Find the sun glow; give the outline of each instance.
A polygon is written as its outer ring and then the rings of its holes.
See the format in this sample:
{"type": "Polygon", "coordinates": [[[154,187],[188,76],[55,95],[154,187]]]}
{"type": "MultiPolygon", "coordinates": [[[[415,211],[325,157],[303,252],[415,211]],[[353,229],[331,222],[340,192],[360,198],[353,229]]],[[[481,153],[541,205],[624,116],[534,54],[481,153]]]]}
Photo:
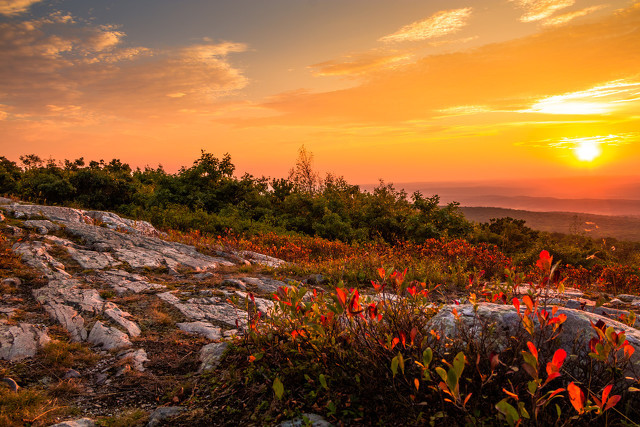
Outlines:
{"type": "Polygon", "coordinates": [[[601,154],[601,150],[598,142],[591,140],[587,140],[578,142],[574,148],[574,152],[576,156],[579,160],[587,162],[591,162],[601,154]]]}

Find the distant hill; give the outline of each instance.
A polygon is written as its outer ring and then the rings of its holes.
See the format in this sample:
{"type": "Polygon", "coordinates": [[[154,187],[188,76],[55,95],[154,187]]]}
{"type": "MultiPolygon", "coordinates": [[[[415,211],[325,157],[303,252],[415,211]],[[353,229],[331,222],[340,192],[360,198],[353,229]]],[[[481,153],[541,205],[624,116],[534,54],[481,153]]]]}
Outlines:
{"type": "Polygon", "coordinates": [[[611,237],[621,240],[640,241],[640,216],[622,216],[600,215],[570,212],[538,212],[523,210],[489,207],[461,207],[460,209],[468,220],[481,223],[488,222],[493,218],[510,217],[525,220],[528,227],[542,231],[578,234],[584,234],[596,238],[604,238],[611,237]]]}

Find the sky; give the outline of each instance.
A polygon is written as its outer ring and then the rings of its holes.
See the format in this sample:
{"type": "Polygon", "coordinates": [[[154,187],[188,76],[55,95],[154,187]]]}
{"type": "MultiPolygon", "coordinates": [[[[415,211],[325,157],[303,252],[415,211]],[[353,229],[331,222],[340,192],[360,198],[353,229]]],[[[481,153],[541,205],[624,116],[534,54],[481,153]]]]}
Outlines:
{"type": "Polygon", "coordinates": [[[229,152],[239,174],[276,177],[286,176],[302,146],[313,154],[316,170],[344,176],[351,183],[437,181],[529,180],[581,176],[605,180],[640,176],[640,1],[623,0],[50,0],[0,0],[0,154],[16,162],[21,155],[34,153],[44,158],[97,160],[117,158],[136,167],[161,165],[170,173],[191,165],[203,149],[219,157],[229,152]]]}

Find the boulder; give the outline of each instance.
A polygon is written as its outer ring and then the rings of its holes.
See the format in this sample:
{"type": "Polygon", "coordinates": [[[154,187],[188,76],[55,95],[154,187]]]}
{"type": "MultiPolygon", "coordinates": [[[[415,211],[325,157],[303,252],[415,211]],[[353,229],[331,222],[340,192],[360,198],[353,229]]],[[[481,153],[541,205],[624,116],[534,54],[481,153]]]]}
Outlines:
{"type": "Polygon", "coordinates": [[[202,348],[199,354],[199,360],[201,361],[200,372],[213,369],[218,365],[223,354],[228,347],[228,342],[221,342],[219,343],[214,343],[206,345],[202,348]]]}
{"type": "Polygon", "coordinates": [[[210,322],[196,321],[198,322],[191,322],[177,323],[177,326],[183,331],[188,333],[195,334],[202,336],[208,339],[213,341],[220,340],[222,336],[221,328],[213,326],[210,322]]]}
{"type": "Polygon", "coordinates": [[[113,327],[105,327],[100,321],[96,321],[88,337],[88,341],[94,345],[101,346],[105,350],[119,349],[133,346],[131,342],[126,334],[113,327]]]}
{"type": "Polygon", "coordinates": [[[147,422],[146,427],[155,427],[163,425],[167,419],[174,417],[179,414],[186,409],[182,407],[172,406],[166,407],[157,407],[154,411],[149,417],[148,424],[147,422]]]}
{"type": "Polygon", "coordinates": [[[47,334],[47,327],[25,323],[21,323],[17,325],[0,324],[0,359],[14,361],[34,356],[40,347],[51,340],[47,334]]]}
{"type": "MultiPolygon", "coordinates": [[[[494,332],[491,338],[496,351],[502,351],[508,344],[508,337],[515,336],[520,327],[520,317],[513,306],[487,303],[479,303],[475,312],[473,304],[450,305],[444,306],[426,325],[426,331],[433,329],[448,337],[459,336],[460,329],[464,328],[466,337],[478,337],[484,331],[488,330],[487,326],[492,326],[494,332]],[[453,312],[454,308],[458,314],[458,319],[453,312]]],[[[640,350],[640,330],[607,317],[586,311],[560,307],[555,315],[564,314],[568,317],[562,326],[562,331],[556,339],[557,346],[571,354],[575,343],[587,353],[589,340],[597,335],[591,326],[601,320],[608,326],[612,326],[617,332],[624,331],[627,340],[636,350],[640,350]]],[[[636,351],[631,358],[632,364],[640,367],[640,351],[636,351]]],[[[553,308],[547,306],[546,310],[550,312],[553,308]]]]}

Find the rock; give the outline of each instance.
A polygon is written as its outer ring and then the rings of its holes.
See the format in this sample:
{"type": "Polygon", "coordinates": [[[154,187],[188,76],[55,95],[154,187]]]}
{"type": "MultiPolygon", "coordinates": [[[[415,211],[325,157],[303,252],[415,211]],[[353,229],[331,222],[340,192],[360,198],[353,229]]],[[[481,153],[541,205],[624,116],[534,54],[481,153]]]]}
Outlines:
{"type": "Polygon", "coordinates": [[[131,273],[121,270],[110,270],[99,273],[99,278],[103,281],[112,286],[118,295],[121,295],[129,291],[135,293],[154,291],[164,289],[164,285],[149,283],[145,277],[137,274],[131,273]]]}
{"type": "Polygon", "coordinates": [[[0,359],[14,361],[34,356],[39,348],[50,341],[46,327],[42,326],[25,323],[21,323],[17,325],[0,324],[0,359]]]}
{"type": "Polygon", "coordinates": [[[144,363],[149,361],[146,351],[144,349],[128,350],[119,356],[120,360],[123,361],[129,362],[128,364],[137,371],[142,372],[145,370],[144,363]]]}
{"type": "Polygon", "coordinates": [[[615,298],[611,300],[610,299],[609,304],[614,305],[619,305],[623,303],[623,301],[617,298],[615,298]]]}
{"type": "Polygon", "coordinates": [[[289,421],[282,422],[278,427],[301,427],[305,426],[320,427],[332,427],[333,425],[327,421],[321,416],[316,414],[311,414],[307,413],[299,417],[289,421]]]}
{"type": "Polygon", "coordinates": [[[81,419],[66,421],[50,426],[51,427],[95,427],[96,423],[92,420],[88,418],[83,418],[81,419]]]}
{"type": "MultiPolygon", "coordinates": [[[[439,331],[442,336],[457,336],[461,326],[466,329],[465,336],[476,337],[489,325],[494,325],[495,351],[502,351],[508,344],[508,337],[515,335],[520,324],[520,319],[513,306],[487,303],[480,303],[476,314],[471,304],[452,305],[444,306],[426,325],[426,331],[433,329],[439,331]],[[458,321],[452,313],[453,308],[457,310],[459,317],[458,321]]],[[[597,335],[590,325],[602,320],[608,326],[613,326],[616,331],[624,331],[627,339],[634,348],[640,349],[640,330],[607,317],[585,311],[560,307],[556,314],[567,314],[567,318],[562,327],[562,332],[555,340],[559,347],[571,354],[575,340],[582,349],[587,353],[589,340],[597,335]]],[[[631,362],[636,368],[640,367],[640,352],[636,351],[631,358],[631,362]]],[[[551,312],[551,306],[546,310],[551,312]]]]}
{"type": "Polygon", "coordinates": [[[257,278],[245,277],[240,279],[245,283],[251,285],[256,286],[261,292],[270,294],[276,292],[279,287],[288,286],[284,282],[272,279],[266,278],[257,278]]]}
{"type": "Polygon", "coordinates": [[[89,342],[95,345],[102,346],[103,350],[108,350],[124,348],[133,346],[131,342],[126,334],[112,327],[105,327],[100,321],[96,321],[88,337],[89,342]]]}
{"type": "Polygon", "coordinates": [[[246,251],[242,251],[234,252],[235,255],[247,260],[251,261],[251,262],[269,267],[276,268],[288,263],[286,261],[273,257],[267,255],[261,254],[255,252],[244,250],[246,251]]]}
{"type": "Polygon", "coordinates": [[[239,327],[246,328],[248,316],[245,311],[239,310],[225,301],[217,297],[195,298],[188,299],[187,301],[182,301],[170,292],[167,292],[156,295],[163,300],[172,305],[184,314],[187,318],[197,321],[214,321],[223,323],[232,327],[239,327]]]}
{"type": "Polygon", "coordinates": [[[19,278],[15,277],[10,277],[2,280],[2,284],[7,286],[16,287],[16,288],[20,286],[22,283],[22,282],[19,278]]]}
{"type": "Polygon", "coordinates": [[[70,247],[66,248],[71,257],[84,269],[93,269],[100,270],[109,267],[117,266],[123,264],[107,252],[98,252],[89,250],[77,249],[70,247]]]}
{"type": "Polygon", "coordinates": [[[65,266],[50,255],[47,251],[49,246],[40,241],[36,241],[32,242],[19,242],[13,245],[12,250],[21,256],[23,262],[47,275],[53,276],[55,272],[59,273],[68,277],[71,277],[65,270],[65,266]]]}
{"type": "Polygon", "coordinates": [[[15,204],[15,202],[11,199],[3,197],[0,197],[0,205],[6,205],[15,204]]]}
{"type": "MultiPolygon", "coordinates": [[[[258,311],[262,312],[263,314],[267,314],[274,305],[274,302],[263,298],[258,297],[254,297],[253,300],[249,299],[250,304],[255,304],[258,311]]],[[[235,293],[242,298],[247,298],[248,293],[240,291],[236,291],[235,293]]]]}
{"type": "Polygon", "coordinates": [[[128,334],[131,336],[136,337],[140,335],[141,331],[137,324],[128,319],[132,317],[130,313],[123,311],[113,303],[109,302],[105,304],[105,308],[104,313],[127,330],[128,334]]]}
{"type": "Polygon", "coordinates": [[[194,278],[198,280],[205,280],[215,276],[214,275],[214,274],[210,272],[202,272],[204,273],[200,273],[193,275],[194,278]]]}
{"type": "Polygon", "coordinates": [[[50,220],[56,221],[92,223],[92,219],[86,216],[83,211],[76,209],[64,207],[51,206],[31,205],[20,205],[14,204],[6,207],[5,208],[12,216],[19,219],[24,218],[44,217],[50,220]]]}
{"type": "Polygon", "coordinates": [[[20,236],[24,234],[24,233],[23,229],[20,228],[12,225],[6,225],[6,227],[5,227],[12,236],[20,236]]]}
{"type": "Polygon", "coordinates": [[[85,322],[82,316],[80,316],[76,310],[66,305],[50,301],[51,302],[46,303],[44,307],[51,317],[58,321],[69,333],[72,340],[78,342],[87,340],[87,332],[84,326],[85,322]]]}
{"type": "Polygon", "coordinates": [[[228,286],[240,289],[241,290],[246,291],[247,289],[246,285],[242,280],[236,279],[231,279],[227,278],[229,279],[224,279],[222,283],[222,286],[228,286]]]}
{"type": "Polygon", "coordinates": [[[37,233],[45,235],[53,231],[58,231],[61,227],[57,225],[48,220],[24,220],[24,226],[31,229],[36,229],[37,233]]]}
{"type": "Polygon", "coordinates": [[[202,372],[207,370],[214,369],[218,365],[223,354],[228,347],[228,342],[221,342],[219,343],[214,343],[206,345],[200,350],[199,357],[201,364],[199,371],[202,372]]]}
{"type": "Polygon", "coordinates": [[[621,294],[616,296],[616,298],[621,301],[627,303],[631,303],[635,301],[640,299],[640,297],[635,295],[625,294],[621,294]]]}
{"type": "Polygon", "coordinates": [[[177,323],[177,326],[183,331],[188,333],[200,335],[208,339],[213,341],[220,340],[222,337],[221,328],[217,327],[214,327],[211,323],[207,322],[197,321],[199,322],[193,322],[177,323]]]}
{"type": "Polygon", "coordinates": [[[12,392],[16,392],[17,393],[20,387],[19,386],[16,382],[16,381],[11,378],[5,377],[0,380],[0,381],[6,384],[12,392]]]}
{"type": "Polygon", "coordinates": [[[161,426],[164,422],[166,420],[175,416],[179,414],[186,409],[182,407],[172,406],[167,407],[160,407],[156,408],[152,414],[150,415],[148,423],[147,422],[146,427],[154,427],[161,426]]]}
{"type": "Polygon", "coordinates": [[[65,373],[63,377],[63,379],[68,379],[81,378],[82,375],[77,371],[74,369],[68,369],[65,373]]]}
{"type": "Polygon", "coordinates": [[[110,212],[94,211],[86,211],[85,214],[89,217],[95,219],[93,220],[103,224],[108,228],[113,230],[124,231],[129,233],[140,234],[150,236],[165,236],[165,233],[160,232],[147,221],[141,221],[126,219],[121,217],[116,214],[110,212]]]}

